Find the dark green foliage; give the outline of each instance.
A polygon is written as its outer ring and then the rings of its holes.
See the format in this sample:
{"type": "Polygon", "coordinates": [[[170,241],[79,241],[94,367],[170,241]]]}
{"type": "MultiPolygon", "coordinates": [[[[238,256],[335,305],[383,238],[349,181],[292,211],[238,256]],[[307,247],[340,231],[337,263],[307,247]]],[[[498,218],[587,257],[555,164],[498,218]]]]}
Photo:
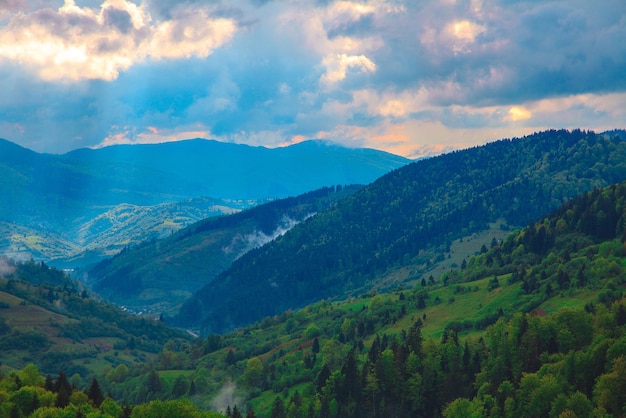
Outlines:
{"type": "Polygon", "coordinates": [[[149,392],[160,392],[162,389],[162,383],[161,379],[156,371],[152,370],[148,375],[146,381],[146,387],[149,392]]]}
{"type": "Polygon", "coordinates": [[[187,380],[184,376],[180,375],[175,379],[174,384],[172,388],[172,395],[174,398],[178,398],[183,396],[188,393],[189,389],[188,381],[187,380]]]}
{"type": "MultiPolygon", "coordinates": [[[[221,331],[324,298],[333,298],[367,290],[378,277],[408,264],[425,270],[436,257],[430,251],[445,246],[454,239],[483,229],[486,224],[504,217],[510,225],[524,225],[554,210],[565,201],[595,186],[604,186],[626,178],[626,143],[619,138],[576,130],[543,132],[520,139],[506,140],[417,162],[393,171],[337,205],[299,225],[271,244],[250,252],[233,263],[232,267],[200,291],[183,308],[179,317],[181,323],[199,325],[207,331],[221,331]]],[[[617,216],[600,200],[596,218],[582,220],[581,225],[588,233],[593,227],[601,237],[608,236],[617,216]]],[[[526,249],[541,257],[553,243],[552,229],[540,225],[523,237],[526,249]]],[[[504,261],[485,247],[489,267],[500,267],[504,261]]],[[[498,250],[501,245],[493,245],[492,251],[498,250]]]]}
{"type": "Polygon", "coordinates": [[[55,402],[55,406],[62,408],[66,407],[69,404],[71,395],[73,390],[68,381],[65,372],[60,372],[58,377],[54,385],[54,391],[58,394],[55,402]]]}
{"type": "Polygon", "coordinates": [[[616,225],[614,235],[606,239],[582,229],[581,218],[594,222],[598,199],[604,199],[605,211],[612,205],[622,216],[626,207],[626,182],[576,198],[549,217],[534,223],[468,260],[465,271],[447,275],[450,284],[434,283],[425,289],[420,285],[387,295],[371,291],[367,296],[340,303],[319,302],[303,310],[266,318],[253,326],[198,342],[198,350],[203,351],[209,341],[222,347],[197,359],[197,364],[222,371],[220,376],[234,379],[247,389],[252,402],[260,396],[264,398],[266,407],[258,416],[365,417],[409,416],[469,416],[471,411],[482,410],[484,416],[567,416],[568,410],[584,414],[602,408],[620,416],[622,358],[626,358],[626,312],[621,294],[624,286],[623,270],[626,248],[616,225]],[[478,286],[467,281],[481,279],[480,287],[490,289],[489,298],[496,298],[513,288],[520,290],[508,304],[495,305],[470,320],[460,319],[447,323],[436,341],[422,336],[424,326],[434,317],[428,309],[439,313],[442,306],[433,306],[437,299],[444,300],[452,294],[457,300],[451,309],[478,291],[478,286]],[[246,373],[250,358],[262,359],[263,379],[247,385],[246,373]],[[541,309],[566,300],[569,294],[574,296],[570,303],[581,307],[556,310],[548,315],[541,309]],[[527,249],[528,238],[543,228],[543,243],[527,249]],[[586,306],[575,298],[579,291],[584,298],[598,298],[586,306]],[[223,363],[226,356],[237,358],[228,365],[223,363]]]}
{"type": "Polygon", "coordinates": [[[141,305],[154,304],[160,308],[177,306],[184,301],[185,296],[174,296],[182,291],[193,292],[209,282],[244,253],[297,223],[331,206],[336,202],[356,192],[361,186],[326,187],[297,196],[273,201],[227,216],[211,217],[197,222],[166,238],[126,249],[110,259],[105,260],[90,268],[88,274],[94,290],[109,300],[128,306],[137,305],[137,295],[150,289],[158,290],[153,300],[141,299],[141,305]],[[159,296],[166,292],[167,297],[159,296]]]}
{"type": "Polygon", "coordinates": [[[287,418],[283,400],[280,397],[276,397],[273,404],[272,409],[271,418],[287,418]]]}
{"type": "Polygon", "coordinates": [[[88,398],[91,400],[96,407],[100,407],[100,406],[104,400],[104,397],[99,384],[96,378],[93,379],[87,393],[88,398]]]}

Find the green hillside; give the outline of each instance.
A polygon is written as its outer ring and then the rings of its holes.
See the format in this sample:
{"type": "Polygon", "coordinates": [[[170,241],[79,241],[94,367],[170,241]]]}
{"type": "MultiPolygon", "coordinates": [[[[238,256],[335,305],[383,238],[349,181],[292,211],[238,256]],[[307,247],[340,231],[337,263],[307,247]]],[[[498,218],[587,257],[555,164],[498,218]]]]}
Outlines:
{"type": "Polygon", "coordinates": [[[36,262],[15,263],[1,258],[0,264],[0,361],[5,369],[20,369],[30,362],[35,362],[43,373],[54,374],[63,371],[70,376],[76,375],[77,381],[100,373],[123,364],[129,367],[137,367],[155,356],[168,340],[186,340],[188,335],[170,328],[152,318],[142,318],[131,316],[107,303],[97,300],[78,283],[68,278],[63,272],[36,262]]]}
{"type": "Polygon", "coordinates": [[[602,187],[626,179],[626,143],[617,135],[577,131],[546,131],[519,139],[505,140],[416,162],[395,170],[369,185],[358,193],[299,225],[269,245],[252,251],[234,262],[231,268],[201,290],[183,306],[176,320],[177,324],[196,327],[206,333],[223,331],[320,300],[356,296],[372,289],[387,289],[412,284],[431,274],[433,266],[447,258],[455,240],[484,231],[490,223],[501,222],[503,229],[524,225],[554,210],[569,199],[595,187],[602,187]]]}
{"type": "MultiPolygon", "coordinates": [[[[625,415],[624,376],[626,372],[626,273],[626,182],[596,189],[561,205],[553,214],[500,238],[472,234],[450,245],[462,252],[482,241],[481,248],[461,265],[433,278],[427,277],[390,292],[373,291],[341,301],[319,301],[302,309],[271,316],[230,333],[189,340],[155,322],[124,316],[108,305],[95,302],[63,274],[40,263],[3,263],[2,298],[0,344],[16,370],[0,374],[0,410],[27,416],[75,416],[80,409],[108,416],[215,416],[204,409],[221,410],[227,416],[342,418],[346,417],[620,417],[625,415]],[[79,373],[92,357],[80,356],[78,365],[53,358],[58,371],[43,373],[58,377],[48,385],[29,362],[34,361],[40,370],[49,370],[48,357],[38,354],[64,342],[59,338],[73,338],[72,346],[65,345],[64,353],[72,353],[72,347],[106,335],[118,344],[112,356],[94,357],[85,376],[79,373]],[[77,385],[64,387],[67,367],[77,385]],[[110,394],[114,400],[103,401],[103,394],[110,394]],[[133,335],[135,350],[129,349],[133,335]]],[[[92,349],[106,349],[100,341],[92,349]]]]}
{"type": "Polygon", "coordinates": [[[503,241],[486,242],[484,251],[469,259],[463,269],[451,270],[435,280],[383,294],[374,292],[341,302],[321,301],[297,311],[289,311],[225,335],[212,334],[185,347],[167,346],[154,364],[160,385],[154,392],[132,389],[149,376],[137,374],[126,381],[111,386],[113,396],[123,402],[143,402],[151,397],[188,397],[202,407],[213,407],[220,394],[230,390],[230,406],[237,404],[239,410],[253,410],[258,417],[304,416],[329,417],[447,416],[534,417],[542,416],[623,417],[626,402],[622,382],[626,357],[626,312],[623,295],[626,284],[626,182],[575,198],[552,215],[508,235],[503,241]]]}
{"type": "Polygon", "coordinates": [[[79,270],[75,274],[100,295],[110,301],[140,311],[172,315],[176,313],[182,303],[201,287],[212,280],[235,260],[247,252],[268,242],[284,233],[298,223],[355,193],[361,186],[338,187],[324,188],[294,197],[273,201],[229,216],[213,217],[198,222],[164,239],[151,241],[126,249],[115,256],[89,268],[86,272],[79,270]]]}

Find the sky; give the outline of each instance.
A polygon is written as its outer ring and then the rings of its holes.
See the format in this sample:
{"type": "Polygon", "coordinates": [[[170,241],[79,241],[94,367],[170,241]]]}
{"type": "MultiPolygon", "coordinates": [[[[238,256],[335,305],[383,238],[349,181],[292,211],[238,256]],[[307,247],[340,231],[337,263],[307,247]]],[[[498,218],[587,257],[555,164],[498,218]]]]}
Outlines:
{"type": "Polygon", "coordinates": [[[626,128],[626,0],[374,0],[352,1],[314,0],[95,0],[0,0],[0,137],[39,152],[62,153],[78,148],[130,143],[153,143],[201,137],[256,146],[277,147],[312,139],[330,140],[347,146],[375,148],[414,159],[552,128],[605,130],[626,128]]]}

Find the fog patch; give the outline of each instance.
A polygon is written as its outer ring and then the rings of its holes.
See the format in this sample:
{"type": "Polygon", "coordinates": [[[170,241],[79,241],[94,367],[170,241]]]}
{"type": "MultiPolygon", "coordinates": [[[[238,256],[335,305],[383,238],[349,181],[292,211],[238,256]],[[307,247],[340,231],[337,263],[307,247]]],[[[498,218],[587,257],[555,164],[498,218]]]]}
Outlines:
{"type": "Polygon", "coordinates": [[[14,273],[15,269],[14,265],[12,265],[8,259],[4,257],[0,257],[0,276],[8,276],[14,273]]]}
{"type": "Polygon", "coordinates": [[[210,404],[212,409],[224,413],[229,405],[231,408],[236,405],[238,406],[243,404],[243,399],[235,394],[237,388],[234,382],[226,382],[217,394],[213,399],[210,404]]]}
{"type": "Polygon", "coordinates": [[[238,234],[234,237],[229,245],[223,248],[224,253],[227,254],[235,253],[238,255],[234,258],[237,259],[252,249],[258,248],[270,242],[283,235],[299,223],[313,216],[315,214],[307,214],[302,220],[298,220],[285,216],[279,221],[275,229],[269,234],[265,234],[263,231],[255,230],[251,233],[243,235],[242,234],[238,234]]]}

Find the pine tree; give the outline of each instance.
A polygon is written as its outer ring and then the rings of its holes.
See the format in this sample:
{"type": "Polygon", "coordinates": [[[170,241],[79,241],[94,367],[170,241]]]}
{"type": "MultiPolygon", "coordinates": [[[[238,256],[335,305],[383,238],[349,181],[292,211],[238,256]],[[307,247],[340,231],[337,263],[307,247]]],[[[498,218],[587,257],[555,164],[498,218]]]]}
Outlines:
{"type": "Polygon", "coordinates": [[[60,372],[54,386],[55,391],[57,394],[57,398],[55,404],[56,407],[65,408],[70,402],[70,397],[72,393],[72,389],[70,385],[64,372],[60,372]]]}
{"type": "Polygon", "coordinates": [[[315,355],[316,354],[320,352],[320,345],[319,340],[316,336],[313,341],[312,347],[312,351],[315,355]]]}
{"type": "Polygon", "coordinates": [[[88,397],[93,403],[96,407],[100,407],[100,406],[104,400],[104,396],[103,395],[99,384],[96,378],[93,378],[92,382],[87,392],[88,397]]]}
{"type": "Polygon", "coordinates": [[[280,397],[276,397],[273,403],[272,409],[271,418],[286,418],[286,413],[283,400],[280,397]]]}

